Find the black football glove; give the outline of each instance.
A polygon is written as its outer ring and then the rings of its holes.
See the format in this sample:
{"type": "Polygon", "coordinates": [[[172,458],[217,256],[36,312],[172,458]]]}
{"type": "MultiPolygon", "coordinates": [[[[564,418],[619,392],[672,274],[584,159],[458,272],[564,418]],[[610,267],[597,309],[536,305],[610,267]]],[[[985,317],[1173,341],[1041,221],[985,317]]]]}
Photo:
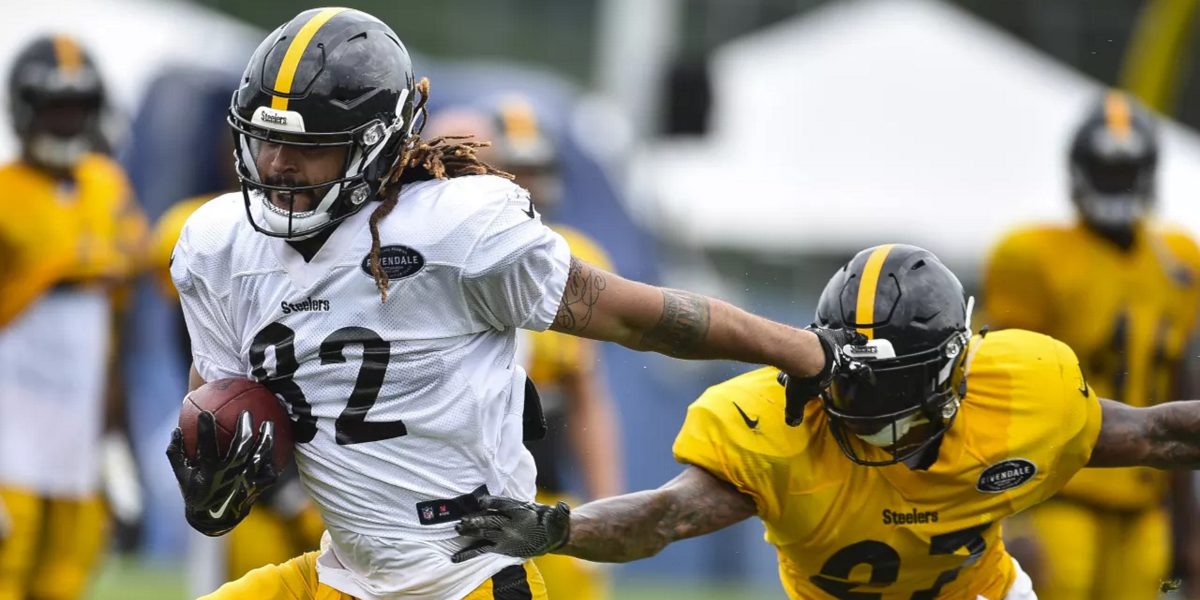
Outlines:
{"type": "Polygon", "coordinates": [[[481,511],[462,518],[456,527],[458,533],[478,540],[454,554],[451,559],[456,564],[486,553],[494,553],[523,558],[529,558],[549,553],[563,546],[569,538],[570,509],[566,503],[560,501],[553,507],[533,502],[525,502],[503,497],[486,495],[479,498],[481,511]]]}
{"type": "Polygon", "coordinates": [[[166,451],[183,496],[187,521],[194,529],[209,536],[218,536],[228,532],[246,516],[257,497],[277,480],[277,475],[272,460],[273,424],[270,420],[263,423],[259,431],[259,441],[255,445],[250,412],[243,411],[239,417],[236,431],[223,457],[219,455],[214,414],[203,410],[197,419],[197,459],[189,459],[184,452],[182,429],[176,428],[166,451]]]}
{"type": "Polygon", "coordinates": [[[817,374],[810,377],[791,376],[781,372],[778,377],[779,383],[785,387],[785,421],[788,426],[794,427],[801,424],[805,407],[808,402],[819,395],[828,388],[834,375],[844,363],[843,348],[847,345],[864,345],[867,341],[866,336],[853,329],[827,329],[811,325],[805,329],[815,334],[820,341],[825,357],[824,368],[817,374]]]}

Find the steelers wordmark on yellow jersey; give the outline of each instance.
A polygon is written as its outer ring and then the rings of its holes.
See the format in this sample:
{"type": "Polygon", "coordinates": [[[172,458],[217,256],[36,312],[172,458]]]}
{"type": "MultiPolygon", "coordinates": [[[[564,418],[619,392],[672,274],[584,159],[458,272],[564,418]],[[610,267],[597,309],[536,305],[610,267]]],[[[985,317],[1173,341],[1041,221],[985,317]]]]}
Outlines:
{"type": "MultiPolygon", "coordinates": [[[[1151,227],[1140,228],[1134,245],[1126,252],[1081,224],[1069,227],[1035,226],[1011,233],[996,247],[985,269],[984,301],[988,324],[997,327],[1019,327],[1044,333],[1064,342],[1075,351],[1096,394],[1135,406],[1147,406],[1171,399],[1171,380],[1195,323],[1196,308],[1200,302],[1200,248],[1182,231],[1151,227]]],[[[1167,485],[1166,474],[1149,468],[1085,470],[1065,487],[1062,495],[1097,506],[1125,510],[1154,507],[1160,501],[1167,485]]]]}
{"type": "Polygon", "coordinates": [[[711,388],[692,405],[674,447],[676,459],[706,469],[755,499],[768,541],[778,549],[783,586],[791,598],[868,598],[893,599],[1002,597],[1016,576],[1013,564],[1000,539],[1000,520],[1049,497],[1087,462],[1100,428],[1100,405],[1086,385],[1072,350],[1054,339],[1027,331],[1009,330],[973,338],[970,348],[966,394],[955,421],[942,440],[937,461],[926,471],[914,471],[902,464],[868,468],[850,462],[837,447],[818,402],[809,403],[802,425],[792,429],[783,424],[784,394],[773,369],[759,369],[711,388]]]}

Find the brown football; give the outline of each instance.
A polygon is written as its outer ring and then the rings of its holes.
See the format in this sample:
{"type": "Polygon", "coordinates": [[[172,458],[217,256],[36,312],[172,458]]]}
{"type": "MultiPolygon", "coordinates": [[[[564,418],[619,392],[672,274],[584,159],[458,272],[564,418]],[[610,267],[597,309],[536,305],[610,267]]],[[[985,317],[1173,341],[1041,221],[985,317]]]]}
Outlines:
{"type": "Polygon", "coordinates": [[[183,401],[179,418],[179,426],[183,432],[184,450],[189,458],[195,459],[197,449],[197,419],[202,411],[212,412],[215,418],[219,454],[222,458],[228,453],[239,416],[244,411],[249,411],[256,445],[261,424],[266,421],[274,422],[273,462],[277,472],[281,472],[290,462],[293,451],[291,423],[287,412],[280,400],[264,385],[250,379],[228,378],[209,382],[188,394],[183,401]]]}

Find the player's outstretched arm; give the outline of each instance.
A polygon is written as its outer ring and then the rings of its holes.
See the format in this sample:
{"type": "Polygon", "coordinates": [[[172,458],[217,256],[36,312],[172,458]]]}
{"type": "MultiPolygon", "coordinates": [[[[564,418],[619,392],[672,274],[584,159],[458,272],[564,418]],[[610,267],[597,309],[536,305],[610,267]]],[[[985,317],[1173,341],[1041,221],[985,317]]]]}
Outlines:
{"type": "Polygon", "coordinates": [[[751,497],[740,492],[732,485],[695,466],[687,466],[681,474],[658,489],[620,496],[583,505],[572,512],[570,523],[570,534],[565,545],[555,552],[598,562],[625,562],[653,556],[673,542],[714,532],[756,515],[756,505],[751,497]]]}
{"type": "Polygon", "coordinates": [[[497,553],[520,557],[533,557],[548,553],[566,554],[597,562],[627,562],[655,555],[672,542],[705,534],[730,526],[756,514],[755,500],[706,471],[689,465],[681,474],[658,489],[638,492],[587,503],[572,511],[563,502],[554,507],[496,497],[485,497],[480,501],[484,511],[465,517],[458,526],[459,533],[476,538],[476,542],[453,556],[453,561],[460,562],[485,553],[497,553]]]}
{"type": "Polygon", "coordinates": [[[753,315],[722,301],[684,291],[660,288],[624,279],[572,257],[563,298],[551,328],[557,331],[598,340],[615,342],[636,350],[657,352],[673,357],[689,359],[726,359],[774,366],[792,375],[808,378],[822,374],[836,357],[829,354],[851,340],[852,332],[821,331],[831,340],[825,345],[813,331],[794,328],[753,315]]]}
{"type": "Polygon", "coordinates": [[[1136,408],[1114,401],[1101,399],[1102,421],[1100,433],[1087,466],[1094,467],[1113,467],[1146,466],[1164,469],[1200,469],[1200,401],[1186,401],[1170,402],[1147,408],[1136,408]]]}

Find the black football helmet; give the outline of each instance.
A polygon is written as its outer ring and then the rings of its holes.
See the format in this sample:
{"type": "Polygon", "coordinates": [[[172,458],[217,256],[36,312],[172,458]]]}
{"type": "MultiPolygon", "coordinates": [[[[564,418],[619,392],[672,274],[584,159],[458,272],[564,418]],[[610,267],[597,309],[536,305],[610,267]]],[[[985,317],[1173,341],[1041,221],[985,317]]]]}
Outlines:
{"type": "Polygon", "coordinates": [[[390,27],[367,13],[347,8],[321,8],[304,11],[271,33],[253,54],[231,103],[227,119],[234,136],[236,165],[250,222],[261,234],[292,239],[305,239],[339,222],[361,209],[368,200],[378,199],[414,130],[417,103],[413,70],[408,51],[390,27]],[[258,173],[256,158],[263,142],[306,148],[342,146],[348,150],[341,178],[298,185],[268,184],[258,173]],[[270,192],[289,194],[309,191],[319,199],[314,209],[299,213],[274,206],[267,197],[270,192]]]}
{"type": "Polygon", "coordinates": [[[510,94],[497,100],[493,109],[497,132],[491,142],[499,155],[504,166],[512,168],[551,171],[557,167],[557,159],[555,147],[544,130],[533,104],[526,98],[520,95],[510,94]]]}
{"type": "Polygon", "coordinates": [[[1155,177],[1159,154],[1156,128],[1152,117],[1135,99],[1120,91],[1110,91],[1091,109],[1074,134],[1069,155],[1071,191],[1072,200],[1087,224],[1102,231],[1128,231],[1152,209],[1155,199],[1155,177]]]}
{"type": "Polygon", "coordinates": [[[105,92],[101,76],[89,54],[71,37],[64,35],[49,35],[35,39],[21,50],[11,68],[9,79],[9,106],[13,127],[20,141],[23,158],[35,166],[55,172],[69,172],[86,153],[108,150],[101,121],[106,108],[105,92]]]}
{"type": "Polygon", "coordinates": [[[515,94],[505,96],[497,101],[494,108],[494,117],[497,124],[497,134],[491,139],[500,168],[514,175],[515,180],[530,191],[539,210],[545,216],[555,213],[562,201],[563,186],[556,147],[540,122],[534,106],[527,98],[515,94]]]}
{"type": "Polygon", "coordinates": [[[530,192],[539,212],[546,218],[562,203],[563,185],[557,147],[530,99],[520,93],[506,93],[496,98],[466,105],[443,107],[430,117],[425,133],[429,137],[454,136],[472,136],[477,141],[491,144],[478,150],[477,156],[489,164],[514,176],[515,181],[530,192]]]}
{"type": "Polygon", "coordinates": [[[817,310],[817,326],[828,328],[855,328],[869,339],[865,345],[844,348],[848,361],[839,368],[822,400],[832,433],[845,455],[856,463],[869,466],[887,465],[911,459],[939,439],[952,424],[965,389],[963,369],[970,332],[970,305],[957,278],[934,254],[915,246],[888,244],[861,251],[832,277],[821,295],[817,310]],[[871,458],[881,452],[889,457],[885,459],[871,458]]]}

